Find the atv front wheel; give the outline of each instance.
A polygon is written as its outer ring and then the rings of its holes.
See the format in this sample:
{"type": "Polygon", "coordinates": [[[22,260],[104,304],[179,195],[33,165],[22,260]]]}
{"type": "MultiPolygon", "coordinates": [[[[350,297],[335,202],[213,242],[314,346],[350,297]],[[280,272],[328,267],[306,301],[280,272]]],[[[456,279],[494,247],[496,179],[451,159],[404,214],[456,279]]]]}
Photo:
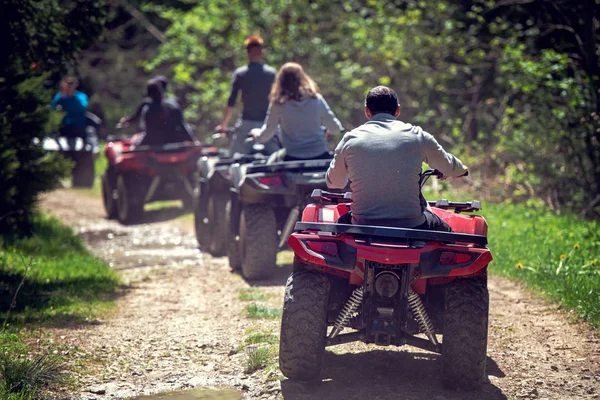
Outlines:
{"type": "Polygon", "coordinates": [[[230,267],[232,271],[238,271],[241,267],[242,262],[241,258],[241,254],[239,241],[235,232],[231,228],[232,209],[232,205],[231,200],[226,203],[225,210],[225,222],[227,229],[227,253],[230,267]]]}
{"type": "Polygon", "coordinates": [[[207,217],[207,207],[208,193],[205,185],[199,184],[194,190],[194,224],[197,241],[200,248],[205,249],[209,245],[210,237],[207,224],[204,222],[207,217]]]}
{"type": "Polygon", "coordinates": [[[489,297],[487,286],[487,274],[479,277],[469,278],[457,278],[448,285],[446,289],[442,352],[442,376],[444,384],[448,387],[472,390],[477,389],[486,380],[486,355],[488,331],[489,297]]]}
{"type": "Polygon", "coordinates": [[[210,254],[216,257],[225,255],[227,247],[227,235],[228,231],[225,218],[226,210],[227,197],[222,194],[210,196],[208,203],[208,212],[209,224],[211,227],[211,234],[209,248],[210,254]]]}
{"type": "Polygon", "coordinates": [[[119,221],[123,224],[128,224],[136,222],[140,219],[144,211],[144,202],[134,194],[138,184],[133,175],[126,174],[118,176],[117,181],[117,212],[119,221]]]}
{"type": "Polygon", "coordinates": [[[95,172],[94,157],[92,152],[84,152],[75,156],[76,160],[75,167],[74,165],[72,172],[72,187],[93,187],[95,178],[95,172]]]}
{"type": "Polygon", "coordinates": [[[241,217],[240,226],[240,243],[242,264],[241,267],[243,276],[247,279],[252,280],[263,279],[268,277],[276,264],[276,258],[278,245],[277,234],[277,226],[275,212],[270,206],[262,204],[253,204],[244,206],[241,217]]]}
{"type": "Polygon", "coordinates": [[[325,349],[327,329],[327,316],[330,286],[329,279],[325,275],[312,271],[294,271],[287,280],[281,326],[279,360],[280,369],[287,378],[308,381],[318,377],[321,370],[325,349]]]}
{"type": "Polygon", "coordinates": [[[111,183],[111,179],[106,171],[102,176],[101,180],[102,190],[102,195],[104,207],[107,215],[107,219],[115,219],[118,213],[117,202],[116,196],[115,189],[111,183]]]}

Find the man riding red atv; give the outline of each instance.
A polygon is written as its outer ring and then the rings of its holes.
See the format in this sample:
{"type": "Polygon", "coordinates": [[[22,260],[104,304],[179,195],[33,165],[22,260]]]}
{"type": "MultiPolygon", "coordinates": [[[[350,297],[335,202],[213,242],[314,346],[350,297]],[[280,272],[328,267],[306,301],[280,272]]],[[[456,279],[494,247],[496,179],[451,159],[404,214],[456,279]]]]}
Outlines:
{"type": "Polygon", "coordinates": [[[122,223],[130,223],[138,221],[144,210],[144,204],[152,201],[167,200],[182,200],[185,207],[191,207],[193,196],[193,177],[196,164],[201,157],[216,152],[217,148],[201,146],[189,131],[177,102],[172,99],[163,99],[162,86],[160,82],[153,80],[148,83],[148,95],[151,100],[144,108],[142,112],[147,133],[139,133],[128,139],[106,143],[105,152],[109,165],[102,178],[102,190],[105,209],[109,218],[117,217],[122,223]]]}
{"type": "Polygon", "coordinates": [[[327,172],[327,183],[330,188],[342,189],[349,183],[352,193],[338,194],[315,190],[313,198],[322,204],[308,204],[287,243],[295,253],[294,269],[287,282],[282,319],[279,357],[281,372],[290,379],[310,380],[319,376],[325,347],[354,341],[397,346],[406,344],[442,354],[442,379],[447,386],[473,389],[486,380],[485,373],[489,299],[487,287],[487,265],[493,259],[487,247],[487,223],[481,216],[464,216],[459,213],[480,210],[480,202],[455,203],[445,200],[427,203],[421,193],[422,184],[430,176],[466,176],[469,170],[458,159],[443,149],[432,136],[418,127],[396,120],[400,112],[396,94],[390,88],[376,87],[367,94],[365,109],[369,122],[346,134],[336,149],[334,158],[327,172]],[[420,173],[423,161],[443,172],[432,170],[420,173]],[[444,335],[441,345],[436,334],[444,335]]]}

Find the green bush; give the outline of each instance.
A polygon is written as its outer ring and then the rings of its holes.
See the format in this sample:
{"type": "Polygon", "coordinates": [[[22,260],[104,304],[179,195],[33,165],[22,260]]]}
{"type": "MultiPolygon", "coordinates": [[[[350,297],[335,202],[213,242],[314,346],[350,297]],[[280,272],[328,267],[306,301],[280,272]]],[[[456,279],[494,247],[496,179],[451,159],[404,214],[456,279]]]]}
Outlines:
{"type": "Polygon", "coordinates": [[[32,144],[34,138],[43,137],[49,120],[48,106],[54,92],[45,86],[46,79],[60,77],[66,70],[66,66],[80,49],[90,44],[101,32],[106,11],[102,1],[91,2],[80,0],[65,1],[51,0],[24,1],[10,0],[0,3],[0,36],[5,38],[2,47],[0,73],[0,234],[32,235],[32,218],[38,193],[55,188],[68,169],[68,164],[60,158],[46,155],[39,146],[32,144]]]}

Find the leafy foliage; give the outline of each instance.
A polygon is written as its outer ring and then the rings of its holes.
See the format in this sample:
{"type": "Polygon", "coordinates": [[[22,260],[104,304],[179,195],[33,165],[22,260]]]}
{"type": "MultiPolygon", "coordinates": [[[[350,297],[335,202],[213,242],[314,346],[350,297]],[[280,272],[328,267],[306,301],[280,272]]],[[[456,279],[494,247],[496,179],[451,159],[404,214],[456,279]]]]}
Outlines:
{"type": "Polygon", "coordinates": [[[398,92],[405,120],[420,124],[461,155],[471,167],[497,179],[491,190],[495,197],[540,198],[557,212],[564,207],[579,208],[583,214],[592,215],[600,202],[600,68],[598,64],[600,1],[533,0],[527,1],[496,0],[395,1],[346,0],[302,2],[277,1],[212,0],[199,3],[186,10],[148,4],[143,8],[170,22],[166,35],[169,40],[161,45],[157,56],[146,65],[148,69],[170,67],[179,97],[188,106],[187,117],[195,119],[208,131],[218,123],[234,67],[244,63],[242,44],[248,34],[262,34],[267,44],[267,62],[277,67],[289,60],[300,62],[320,85],[324,95],[348,129],[363,122],[363,96],[370,87],[380,84],[389,85],[398,92]]]}
{"type": "Polygon", "coordinates": [[[101,30],[105,10],[103,2],[43,0],[26,2],[15,0],[9,0],[0,4],[0,34],[5,39],[0,56],[3,61],[0,69],[0,234],[13,233],[31,233],[31,219],[32,211],[38,193],[54,188],[65,174],[68,165],[62,159],[46,155],[39,146],[32,144],[33,138],[45,135],[44,129],[49,121],[49,111],[46,106],[50,101],[52,94],[45,85],[45,81],[52,76],[60,76],[77,51],[88,44],[101,30]]]}

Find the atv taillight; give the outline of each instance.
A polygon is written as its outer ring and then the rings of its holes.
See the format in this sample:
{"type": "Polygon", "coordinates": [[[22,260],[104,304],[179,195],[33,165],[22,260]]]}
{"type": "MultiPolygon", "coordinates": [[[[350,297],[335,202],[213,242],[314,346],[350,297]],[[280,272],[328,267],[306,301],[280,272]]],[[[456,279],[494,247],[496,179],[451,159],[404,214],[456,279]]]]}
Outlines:
{"type": "Polygon", "coordinates": [[[274,187],[282,187],[284,186],[282,180],[279,176],[275,176],[271,177],[261,177],[257,179],[259,183],[267,186],[274,187]]]}
{"type": "Polygon", "coordinates": [[[439,261],[439,265],[443,266],[460,264],[465,263],[471,260],[471,255],[465,253],[447,252],[442,252],[439,261]]]}
{"type": "Polygon", "coordinates": [[[338,250],[336,242],[324,241],[307,241],[306,244],[309,249],[320,254],[328,255],[334,257],[338,256],[338,250]]]}

